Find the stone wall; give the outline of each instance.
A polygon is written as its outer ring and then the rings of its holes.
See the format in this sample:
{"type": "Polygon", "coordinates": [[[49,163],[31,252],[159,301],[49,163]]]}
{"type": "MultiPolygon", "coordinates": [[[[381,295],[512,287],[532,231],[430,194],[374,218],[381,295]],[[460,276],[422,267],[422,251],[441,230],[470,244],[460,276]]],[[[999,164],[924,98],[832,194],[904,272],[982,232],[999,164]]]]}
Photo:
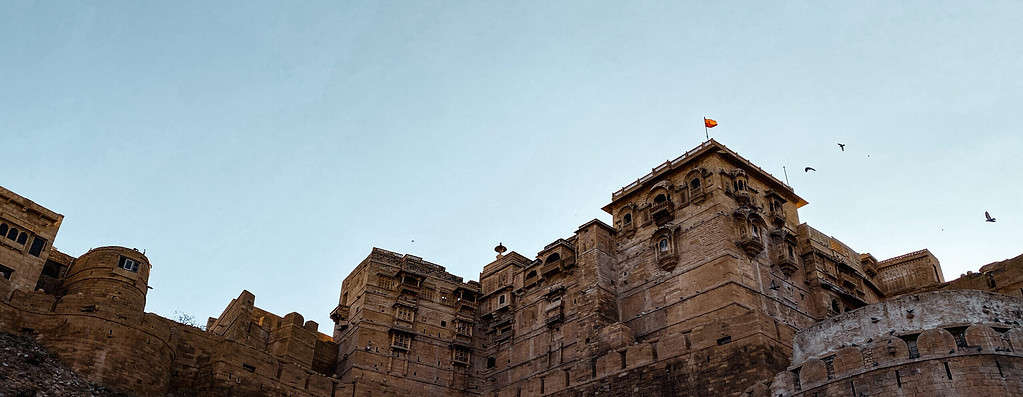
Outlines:
{"type": "MultiPolygon", "coordinates": [[[[200,396],[243,395],[325,397],[351,389],[332,376],[337,345],[330,338],[317,332],[314,322],[301,322],[297,312],[281,318],[252,306],[255,297],[246,291],[231,303],[221,317],[210,321],[213,326],[209,332],[142,311],[139,306],[118,297],[118,289],[105,290],[91,287],[84,291],[62,296],[55,296],[40,292],[11,291],[9,298],[0,301],[0,331],[32,335],[71,368],[95,382],[139,396],[163,396],[169,393],[200,396]]],[[[128,249],[111,247],[98,250],[102,252],[124,252],[128,249]]]]}
{"type": "Polygon", "coordinates": [[[63,219],[62,216],[0,186],[0,280],[9,280],[9,289],[34,290],[40,277],[44,264],[63,219]]]}
{"type": "Polygon", "coordinates": [[[941,268],[936,257],[928,250],[924,249],[884,260],[878,263],[878,281],[888,296],[894,296],[934,285],[940,284],[945,281],[941,268]]]}
{"type": "Polygon", "coordinates": [[[798,208],[806,204],[790,187],[712,139],[614,193],[604,209],[612,216],[612,225],[593,219],[567,237],[556,239],[530,258],[497,246],[498,257],[481,269],[480,282],[466,281],[417,256],[375,248],[343,281],[329,337],[296,312],[280,316],[255,307],[255,296],[245,290],[202,330],[143,311],[151,266],[144,254],[124,247],[101,247],[74,259],[49,247],[62,217],[18,196],[2,202],[0,216],[49,240],[39,256],[0,237],[0,263],[19,263],[18,278],[0,278],[0,330],[31,334],[90,379],[142,396],[177,395],[216,396],[242,395],[310,397],[440,395],[460,396],[699,395],[766,395],[772,386],[783,395],[953,393],[971,381],[992,391],[1018,392],[1020,299],[976,292],[940,292],[891,299],[894,293],[975,288],[1023,296],[1023,262],[1020,258],[983,267],[981,272],[944,284],[937,259],[925,250],[880,262],[799,221],[798,208]]]}
{"type": "Polygon", "coordinates": [[[853,394],[858,395],[1018,395],[1023,393],[1023,317],[1023,301],[1009,296],[978,291],[965,290],[934,292],[903,296],[825,320],[797,334],[795,338],[791,366],[776,376],[769,395],[765,389],[749,393],[764,396],[805,396],[853,394]]]}

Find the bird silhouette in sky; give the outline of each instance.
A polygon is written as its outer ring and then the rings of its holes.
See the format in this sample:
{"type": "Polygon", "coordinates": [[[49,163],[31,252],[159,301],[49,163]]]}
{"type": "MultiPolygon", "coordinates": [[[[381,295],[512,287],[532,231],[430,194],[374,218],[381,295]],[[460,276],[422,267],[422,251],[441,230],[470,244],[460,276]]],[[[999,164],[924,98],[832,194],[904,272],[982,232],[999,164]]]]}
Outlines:
{"type": "Polygon", "coordinates": [[[838,143],[836,144],[840,147],[841,151],[843,151],[844,153],[844,149],[846,145],[842,143],[838,143]]]}
{"type": "Polygon", "coordinates": [[[814,168],[810,167],[805,167],[804,170],[804,172],[815,171],[817,171],[814,168]]]}
{"type": "Polygon", "coordinates": [[[985,211],[986,222],[996,222],[996,218],[991,217],[991,216],[988,211],[985,211]]]}

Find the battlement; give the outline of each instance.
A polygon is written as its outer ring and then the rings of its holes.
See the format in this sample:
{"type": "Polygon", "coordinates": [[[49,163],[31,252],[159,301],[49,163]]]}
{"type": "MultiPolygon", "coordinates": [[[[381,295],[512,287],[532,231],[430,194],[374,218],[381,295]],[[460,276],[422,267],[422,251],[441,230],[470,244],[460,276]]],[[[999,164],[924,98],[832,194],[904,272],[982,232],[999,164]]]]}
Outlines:
{"type": "Polygon", "coordinates": [[[903,296],[830,318],[798,333],[794,339],[792,363],[788,370],[777,375],[770,396],[831,395],[851,388],[867,394],[892,394],[910,383],[917,394],[927,389],[941,395],[943,391],[954,390],[962,394],[974,394],[978,392],[969,379],[986,379],[985,371],[995,370],[1001,375],[992,384],[994,395],[1009,390],[1023,390],[1023,381],[1016,374],[1023,373],[1019,366],[1023,360],[1023,301],[998,294],[967,290],[934,292],[903,296]],[[928,364],[938,360],[938,365],[928,364]]]}

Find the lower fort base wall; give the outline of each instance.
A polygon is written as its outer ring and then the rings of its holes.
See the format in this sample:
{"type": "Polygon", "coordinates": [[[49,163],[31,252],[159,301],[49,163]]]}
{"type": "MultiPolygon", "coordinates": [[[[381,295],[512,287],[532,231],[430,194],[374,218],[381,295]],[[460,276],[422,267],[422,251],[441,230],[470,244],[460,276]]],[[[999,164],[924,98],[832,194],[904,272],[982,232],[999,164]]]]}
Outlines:
{"type": "Polygon", "coordinates": [[[0,301],[0,332],[30,334],[64,363],[93,382],[140,397],[173,395],[190,396],[218,396],[327,397],[352,395],[351,385],[345,385],[335,378],[313,370],[305,363],[270,354],[269,346],[238,342],[152,314],[128,311],[115,300],[99,301],[77,294],[57,298],[43,293],[15,291],[8,298],[0,301]]]}
{"type": "Polygon", "coordinates": [[[570,371],[550,371],[489,393],[483,396],[514,397],[551,396],[562,397],[593,396],[666,396],[695,395],[718,396],[739,395],[751,385],[766,379],[771,379],[777,371],[784,370],[788,366],[789,349],[760,334],[754,334],[723,344],[691,350],[684,354],[658,360],[653,348],[648,344],[639,344],[617,351],[611,351],[595,360],[591,365],[574,365],[570,371]],[[576,379],[587,379],[580,382],[576,379]]]}
{"type": "Polygon", "coordinates": [[[50,310],[59,306],[53,297],[45,294],[16,292],[13,300],[0,304],[0,331],[11,333],[26,333],[34,335],[40,344],[56,355],[68,366],[91,381],[142,396],[161,395],[168,390],[174,353],[167,341],[167,333],[159,334],[135,318],[132,325],[126,317],[100,311],[90,306],[87,311],[75,313],[57,313],[50,310]],[[50,305],[41,304],[44,299],[49,299],[50,305]]]}
{"type": "Polygon", "coordinates": [[[792,394],[793,397],[837,396],[843,395],[856,396],[1016,396],[1023,395],[1023,357],[1009,355],[987,354],[978,354],[944,358],[939,360],[927,360],[900,365],[895,367],[873,370],[810,389],[792,394]]]}

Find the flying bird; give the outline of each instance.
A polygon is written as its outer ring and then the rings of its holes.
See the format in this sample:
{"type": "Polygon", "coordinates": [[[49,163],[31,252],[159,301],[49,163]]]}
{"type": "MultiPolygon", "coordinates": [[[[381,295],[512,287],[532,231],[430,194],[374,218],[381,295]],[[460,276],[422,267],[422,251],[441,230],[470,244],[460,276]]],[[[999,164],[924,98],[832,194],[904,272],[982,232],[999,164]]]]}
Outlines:
{"type": "Polygon", "coordinates": [[[991,217],[991,216],[988,211],[985,211],[986,222],[996,222],[996,218],[991,217]]]}
{"type": "Polygon", "coordinates": [[[805,167],[804,170],[804,172],[815,171],[817,171],[814,168],[810,167],[805,167]]]}
{"type": "Polygon", "coordinates": [[[843,151],[844,153],[844,149],[846,145],[842,143],[838,143],[836,144],[840,147],[841,151],[843,151]]]}

